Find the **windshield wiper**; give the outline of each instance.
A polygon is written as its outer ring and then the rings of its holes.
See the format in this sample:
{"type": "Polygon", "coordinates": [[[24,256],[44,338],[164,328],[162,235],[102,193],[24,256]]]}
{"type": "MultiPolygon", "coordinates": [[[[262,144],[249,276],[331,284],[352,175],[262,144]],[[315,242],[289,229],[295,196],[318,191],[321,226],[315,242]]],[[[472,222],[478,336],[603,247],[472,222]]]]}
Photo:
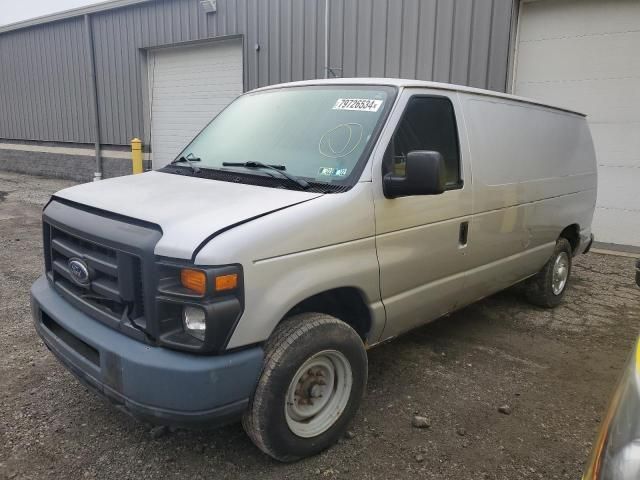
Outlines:
{"type": "Polygon", "coordinates": [[[201,169],[192,163],[193,162],[202,160],[198,157],[193,156],[193,154],[189,154],[186,156],[182,156],[176,159],[171,162],[172,165],[175,164],[182,162],[186,162],[194,173],[198,173],[201,169]]]}
{"type": "Polygon", "coordinates": [[[265,164],[261,162],[253,161],[246,162],[223,162],[222,165],[225,166],[232,166],[230,167],[238,166],[251,169],[254,168],[259,168],[271,170],[278,172],[281,176],[287,179],[296,184],[301,188],[305,190],[309,188],[309,183],[302,179],[297,178],[285,172],[286,166],[282,165],[277,165],[265,164]]]}

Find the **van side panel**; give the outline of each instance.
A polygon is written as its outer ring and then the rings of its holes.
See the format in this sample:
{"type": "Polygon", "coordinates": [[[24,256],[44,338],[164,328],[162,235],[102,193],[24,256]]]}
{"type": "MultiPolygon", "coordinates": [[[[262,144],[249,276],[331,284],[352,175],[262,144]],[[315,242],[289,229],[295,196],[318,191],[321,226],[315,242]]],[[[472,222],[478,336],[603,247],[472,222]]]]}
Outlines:
{"type": "Polygon", "coordinates": [[[556,240],[565,227],[577,224],[583,236],[588,238],[596,200],[596,163],[592,140],[585,118],[579,115],[539,106],[503,99],[460,94],[470,147],[473,178],[473,216],[469,236],[469,252],[471,270],[466,283],[467,302],[483,297],[534,274],[540,270],[551,254],[556,240]]]}
{"type": "Polygon", "coordinates": [[[212,239],[199,253],[195,260],[196,265],[221,265],[240,262],[243,267],[245,290],[245,305],[243,314],[230,340],[228,349],[265,341],[283,317],[298,303],[321,292],[343,287],[356,287],[369,309],[372,323],[367,340],[371,343],[378,339],[384,326],[385,314],[380,298],[379,269],[374,238],[375,228],[371,182],[362,182],[342,194],[327,194],[307,202],[298,204],[233,228],[212,239]]]}

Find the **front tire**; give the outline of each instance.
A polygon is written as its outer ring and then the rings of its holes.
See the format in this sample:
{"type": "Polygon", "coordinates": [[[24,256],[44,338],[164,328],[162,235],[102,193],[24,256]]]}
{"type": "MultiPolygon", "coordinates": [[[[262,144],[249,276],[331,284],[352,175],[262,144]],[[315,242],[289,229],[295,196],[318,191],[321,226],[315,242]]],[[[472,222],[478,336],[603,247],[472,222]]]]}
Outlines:
{"type": "Polygon", "coordinates": [[[554,253],[539,273],[527,280],[526,285],[527,300],[535,305],[545,308],[554,308],[560,304],[565,293],[569,280],[572,264],[572,249],[570,243],[564,238],[559,238],[556,243],[554,253]]]}
{"type": "Polygon", "coordinates": [[[317,313],[305,313],[289,318],[279,325],[265,345],[265,358],[262,372],[256,390],[242,421],[244,429],[255,445],[276,460],[290,462],[318,453],[332,445],[341,437],[358,409],[367,382],[367,358],[363,343],[358,335],[349,325],[329,315],[317,313]]]}

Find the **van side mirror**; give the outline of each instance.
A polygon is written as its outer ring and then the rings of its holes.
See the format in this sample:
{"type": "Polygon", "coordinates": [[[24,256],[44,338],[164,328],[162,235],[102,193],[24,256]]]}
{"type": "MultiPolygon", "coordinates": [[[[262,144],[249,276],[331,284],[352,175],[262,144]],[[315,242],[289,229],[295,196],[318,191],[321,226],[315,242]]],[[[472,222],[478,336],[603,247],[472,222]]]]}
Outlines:
{"type": "Polygon", "coordinates": [[[383,190],[385,197],[392,198],[415,195],[436,195],[445,192],[445,166],[443,157],[439,152],[431,151],[416,150],[408,153],[406,157],[405,176],[398,176],[391,173],[386,174],[383,179],[383,190]]]}

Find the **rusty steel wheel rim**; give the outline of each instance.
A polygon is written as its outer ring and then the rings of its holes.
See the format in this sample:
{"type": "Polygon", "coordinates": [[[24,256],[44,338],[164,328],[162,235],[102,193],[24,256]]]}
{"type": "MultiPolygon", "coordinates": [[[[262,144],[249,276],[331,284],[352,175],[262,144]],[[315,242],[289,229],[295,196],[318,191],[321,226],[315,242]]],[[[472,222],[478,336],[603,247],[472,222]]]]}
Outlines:
{"type": "Polygon", "coordinates": [[[300,437],[309,438],[320,435],[328,430],[338,419],[346,407],[350,397],[353,383],[353,375],[350,363],[342,353],[334,350],[326,350],[313,355],[302,364],[294,376],[287,390],[285,409],[285,416],[288,426],[292,433],[300,437]]]}

